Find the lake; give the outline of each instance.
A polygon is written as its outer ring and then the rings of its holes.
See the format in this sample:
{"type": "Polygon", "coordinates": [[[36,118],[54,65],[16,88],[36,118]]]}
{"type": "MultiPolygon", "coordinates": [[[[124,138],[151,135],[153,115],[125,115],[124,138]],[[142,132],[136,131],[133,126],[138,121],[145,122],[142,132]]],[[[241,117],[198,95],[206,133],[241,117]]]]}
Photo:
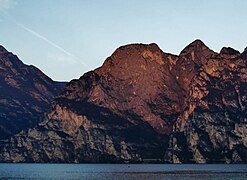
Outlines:
{"type": "Polygon", "coordinates": [[[180,165],[160,164],[14,164],[2,163],[0,166],[0,179],[68,179],[98,179],[102,180],[107,179],[114,179],[118,180],[125,179],[139,179],[143,180],[148,179],[154,180],[155,179],[213,179],[225,179],[223,180],[232,179],[247,179],[247,164],[237,165],[239,164],[227,165],[192,165],[184,164],[180,165]]]}

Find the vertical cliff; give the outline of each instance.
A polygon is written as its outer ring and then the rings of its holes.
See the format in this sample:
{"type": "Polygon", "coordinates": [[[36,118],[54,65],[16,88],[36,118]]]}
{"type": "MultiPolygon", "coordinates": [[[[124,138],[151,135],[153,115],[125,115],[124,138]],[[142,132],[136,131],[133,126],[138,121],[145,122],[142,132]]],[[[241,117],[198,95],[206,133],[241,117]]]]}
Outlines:
{"type": "Polygon", "coordinates": [[[172,134],[170,140],[170,146],[165,156],[166,162],[175,163],[247,163],[247,113],[246,109],[247,101],[247,71],[246,67],[247,63],[245,53],[246,55],[246,50],[241,54],[237,51],[231,48],[222,48],[221,53],[212,53],[208,55],[203,54],[199,56],[204,58],[200,60],[202,62],[193,78],[189,89],[190,93],[187,108],[184,112],[186,116],[176,123],[176,129],[172,134]]]}

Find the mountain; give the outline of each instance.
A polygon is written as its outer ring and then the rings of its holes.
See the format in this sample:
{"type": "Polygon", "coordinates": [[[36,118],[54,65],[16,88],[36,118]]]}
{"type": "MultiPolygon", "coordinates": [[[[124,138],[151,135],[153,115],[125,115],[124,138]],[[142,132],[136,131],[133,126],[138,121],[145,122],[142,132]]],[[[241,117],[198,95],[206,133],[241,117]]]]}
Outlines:
{"type": "Polygon", "coordinates": [[[51,108],[46,114],[42,122],[35,127],[22,132],[9,139],[1,148],[0,161],[5,162],[156,162],[179,163],[239,163],[247,161],[247,147],[246,92],[247,88],[246,61],[246,50],[242,54],[231,48],[223,48],[220,53],[213,52],[200,40],[196,40],[183,49],[178,56],[163,52],[156,44],[133,44],[120,47],[109,57],[105,61],[101,67],[87,73],[77,80],[73,80],[66,86],[61,94],[55,98],[51,108]]]}
{"type": "Polygon", "coordinates": [[[43,113],[47,111],[50,104],[53,99],[61,90],[62,86],[53,81],[37,68],[31,65],[30,66],[26,65],[15,55],[8,51],[2,46],[0,46],[0,113],[0,139],[4,139],[9,137],[23,130],[33,127],[38,124],[43,113]]]}
{"type": "Polygon", "coordinates": [[[188,59],[193,59],[193,55],[203,57],[204,62],[198,69],[190,84],[190,93],[187,107],[183,113],[184,118],[176,122],[176,129],[171,135],[170,142],[170,146],[165,155],[165,161],[171,163],[247,163],[247,112],[246,108],[247,102],[247,66],[246,49],[242,54],[231,48],[222,48],[219,54],[214,52],[210,54],[204,52],[201,54],[193,50],[188,52],[185,47],[188,59]]]}

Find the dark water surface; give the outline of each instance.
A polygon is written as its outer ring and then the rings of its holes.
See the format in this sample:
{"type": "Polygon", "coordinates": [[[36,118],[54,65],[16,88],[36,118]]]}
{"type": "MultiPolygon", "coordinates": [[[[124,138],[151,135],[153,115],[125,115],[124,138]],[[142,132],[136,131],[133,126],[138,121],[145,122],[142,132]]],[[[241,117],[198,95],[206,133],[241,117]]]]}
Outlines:
{"type": "Polygon", "coordinates": [[[114,179],[118,180],[125,179],[139,179],[143,180],[148,179],[193,179],[240,179],[247,180],[247,165],[185,165],[187,164],[179,165],[155,164],[0,164],[0,179],[98,179],[102,180],[107,179],[114,179]]]}

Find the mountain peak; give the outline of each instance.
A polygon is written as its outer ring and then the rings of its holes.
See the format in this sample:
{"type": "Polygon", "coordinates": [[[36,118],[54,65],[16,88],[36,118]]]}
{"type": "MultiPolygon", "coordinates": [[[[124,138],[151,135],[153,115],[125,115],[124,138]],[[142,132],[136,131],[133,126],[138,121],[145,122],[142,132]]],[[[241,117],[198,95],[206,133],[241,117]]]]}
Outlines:
{"type": "Polygon", "coordinates": [[[195,40],[188,45],[190,46],[199,47],[206,46],[202,40],[198,39],[195,40]]]}
{"type": "Polygon", "coordinates": [[[151,48],[152,48],[160,50],[159,46],[155,43],[151,43],[146,46],[149,46],[151,48]]]}
{"type": "Polygon", "coordinates": [[[158,51],[156,50],[160,51],[160,50],[159,46],[155,43],[145,44],[140,43],[138,44],[139,43],[135,43],[133,44],[129,44],[121,46],[118,48],[116,50],[113,54],[114,54],[124,51],[136,51],[134,50],[142,51],[144,49],[149,49],[154,51],[158,51]]]}
{"type": "Polygon", "coordinates": [[[97,73],[101,73],[105,74],[106,73],[111,69],[115,67],[115,68],[119,69],[123,68],[124,69],[128,67],[136,67],[140,66],[140,64],[144,63],[144,59],[149,61],[150,62],[152,61],[157,63],[160,65],[164,64],[163,56],[164,54],[157,44],[153,43],[147,44],[141,44],[143,43],[137,44],[129,44],[122,46],[121,46],[115,50],[111,56],[107,58],[102,67],[103,68],[97,69],[97,73]]]}
{"type": "Polygon", "coordinates": [[[193,51],[198,51],[211,50],[199,39],[197,39],[192,42],[181,51],[180,55],[190,53],[193,51]]]}
{"type": "Polygon", "coordinates": [[[220,54],[222,54],[235,55],[240,54],[240,52],[230,47],[223,47],[220,52],[220,54]]]}
{"type": "Polygon", "coordinates": [[[205,57],[212,55],[214,52],[205,45],[201,40],[197,39],[191,43],[182,50],[179,56],[180,56],[181,61],[184,61],[185,58],[188,61],[193,61],[199,68],[202,64],[206,63],[206,59],[205,57]]]}
{"type": "Polygon", "coordinates": [[[220,52],[220,55],[224,57],[233,58],[234,58],[240,55],[240,52],[230,47],[223,47],[220,52]]]}

